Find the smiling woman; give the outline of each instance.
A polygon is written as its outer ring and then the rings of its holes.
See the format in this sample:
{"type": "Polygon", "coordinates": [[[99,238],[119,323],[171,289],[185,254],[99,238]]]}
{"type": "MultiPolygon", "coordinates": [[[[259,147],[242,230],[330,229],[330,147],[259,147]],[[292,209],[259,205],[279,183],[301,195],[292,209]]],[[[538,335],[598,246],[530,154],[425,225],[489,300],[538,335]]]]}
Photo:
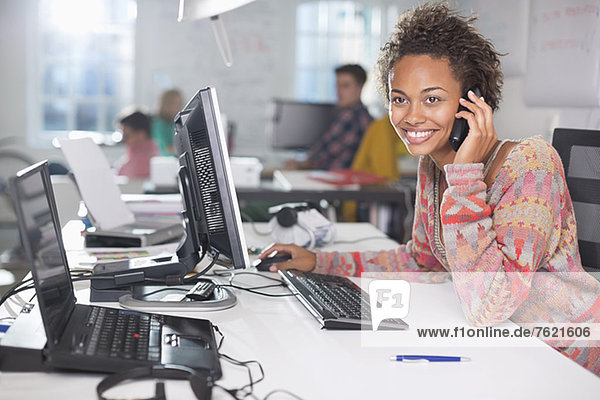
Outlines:
{"type": "MultiPolygon", "coordinates": [[[[280,269],[293,268],[306,271],[360,276],[364,272],[389,273],[387,277],[423,280],[436,271],[438,278],[450,275],[466,319],[473,325],[488,326],[510,319],[520,325],[548,323],[558,328],[577,323],[596,324],[600,321],[600,283],[583,270],[577,246],[577,232],[573,206],[566,184],[561,160],[551,145],[538,137],[512,142],[500,141],[495,129],[493,112],[498,106],[502,84],[499,55],[491,44],[472,26],[473,18],[462,17],[443,4],[424,4],[402,15],[393,34],[383,48],[378,63],[379,83],[388,102],[391,122],[410,152],[420,156],[412,241],[393,250],[344,253],[340,252],[321,252],[314,254],[292,245],[276,245],[267,250],[289,253],[292,259],[275,266],[280,269]],[[449,143],[450,134],[457,118],[468,122],[468,135],[456,152],[449,143]],[[470,88],[480,88],[481,97],[473,93],[470,88]]],[[[562,337],[547,343],[600,376],[600,350],[598,340],[578,340],[562,337]]]]}
{"type": "Polygon", "coordinates": [[[396,62],[390,74],[390,119],[410,152],[414,155],[431,155],[440,165],[447,164],[454,156],[448,140],[450,131],[453,125],[461,94],[461,84],[453,77],[448,61],[444,59],[436,59],[426,55],[409,55],[396,62]]]}

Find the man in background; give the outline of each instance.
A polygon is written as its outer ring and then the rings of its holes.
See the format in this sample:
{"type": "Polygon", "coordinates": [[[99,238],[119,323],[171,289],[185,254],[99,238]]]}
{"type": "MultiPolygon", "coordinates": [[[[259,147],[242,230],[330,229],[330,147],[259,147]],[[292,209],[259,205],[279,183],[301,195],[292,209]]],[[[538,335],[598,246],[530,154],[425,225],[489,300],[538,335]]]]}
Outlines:
{"type": "Polygon", "coordinates": [[[335,69],[336,76],[337,98],[338,96],[336,115],[330,127],[309,149],[307,160],[303,162],[290,162],[286,165],[290,168],[328,170],[339,169],[348,169],[351,165],[365,131],[373,119],[361,101],[361,93],[367,78],[366,72],[360,65],[348,64],[335,69]]]}
{"type": "Polygon", "coordinates": [[[115,166],[118,170],[118,174],[127,176],[131,178],[148,178],[150,174],[150,161],[152,157],[160,155],[156,143],[152,140],[150,132],[151,128],[151,117],[140,111],[132,111],[134,112],[123,113],[118,122],[123,134],[123,142],[127,147],[126,153],[117,161],[115,166]]]}

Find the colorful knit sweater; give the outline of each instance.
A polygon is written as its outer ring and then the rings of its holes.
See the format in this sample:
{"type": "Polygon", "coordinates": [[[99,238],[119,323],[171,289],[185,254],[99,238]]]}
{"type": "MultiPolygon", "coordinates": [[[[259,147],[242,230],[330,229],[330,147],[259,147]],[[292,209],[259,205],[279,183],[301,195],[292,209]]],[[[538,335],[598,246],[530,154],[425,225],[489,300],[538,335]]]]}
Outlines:
{"type": "MultiPolygon", "coordinates": [[[[600,283],[582,269],[577,243],[577,234],[573,206],[568,191],[560,158],[552,146],[540,137],[521,140],[510,152],[490,187],[484,184],[484,164],[450,164],[445,166],[447,187],[439,204],[438,185],[443,184],[440,171],[428,156],[420,159],[412,241],[393,250],[358,252],[318,252],[315,272],[359,276],[364,272],[392,274],[394,278],[428,281],[443,281],[450,273],[460,304],[469,323],[480,326],[496,324],[509,318],[517,324],[582,322],[600,323],[600,283]],[[439,237],[442,230],[444,245],[439,237]]],[[[595,373],[600,375],[600,350],[596,348],[565,341],[550,343],[595,373]]]]}

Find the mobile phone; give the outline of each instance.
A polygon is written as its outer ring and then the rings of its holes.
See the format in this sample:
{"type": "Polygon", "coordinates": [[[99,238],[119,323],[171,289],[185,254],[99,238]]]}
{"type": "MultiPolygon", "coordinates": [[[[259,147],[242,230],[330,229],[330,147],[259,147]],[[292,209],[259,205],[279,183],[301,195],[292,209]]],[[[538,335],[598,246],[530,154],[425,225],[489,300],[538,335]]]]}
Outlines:
{"type": "MultiPolygon", "coordinates": [[[[453,150],[457,151],[466,138],[470,129],[467,120],[463,118],[456,118],[453,125],[451,133],[449,138],[449,142],[453,150]]],[[[477,97],[481,97],[481,93],[478,88],[474,88],[470,90],[472,90],[477,97]]],[[[469,110],[460,104],[457,112],[463,111],[467,111],[469,110]]],[[[464,98],[468,99],[467,93],[464,98]]]]}

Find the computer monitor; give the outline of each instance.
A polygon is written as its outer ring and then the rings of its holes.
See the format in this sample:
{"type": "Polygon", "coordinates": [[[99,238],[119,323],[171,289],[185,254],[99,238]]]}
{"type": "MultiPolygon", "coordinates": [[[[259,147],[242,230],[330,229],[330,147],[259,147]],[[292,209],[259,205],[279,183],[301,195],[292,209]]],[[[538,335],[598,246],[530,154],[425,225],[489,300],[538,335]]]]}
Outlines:
{"type": "MultiPolygon", "coordinates": [[[[237,198],[230,169],[229,158],[215,90],[211,87],[198,91],[175,118],[175,143],[180,166],[178,171],[180,190],[184,204],[183,216],[184,226],[184,235],[176,251],[176,257],[166,260],[162,258],[141,262],[135,259],[98,265],[93,268],[94,275],[113,278],[92,280],[91,301],[113,301],[132,291],[133,287],[146,284],[159,285],[177,285],[189,283],[196,278],[184,278],[193,271],[205,255],[210,255],[215,262],[218,258],[228,267],[237,269],[250,267],[237,198]]],[[[214,263],[209,263],[205,270],[214,263]]]]}
{"type": "Polygon", "coordinates": [[[317,103],[303,102],[288,100],[274,99],[269,106],[269,110],[268,125],[267,129],[271,137],[271,141],[272,147],[276,149],[301,150],[309,149],[315,141],[325,133],[330,126],[336,113],[336,108],[335,104],[327,103],[317,103]]]}
{"type": "Polygon", "coordinates": [[[228,258],[233,268],[249,268],[248,256],[237,197],[233,182],[226,143],[215,88],[206,88],[198,91],[189,101],[175,119],[175,144],[180,164],[179,176],[180,180],[180,188],[186,211],[185,219],[188,226],[187,235],[196,235],[198,243],[203,250],[211,249],[228,258]]]}

